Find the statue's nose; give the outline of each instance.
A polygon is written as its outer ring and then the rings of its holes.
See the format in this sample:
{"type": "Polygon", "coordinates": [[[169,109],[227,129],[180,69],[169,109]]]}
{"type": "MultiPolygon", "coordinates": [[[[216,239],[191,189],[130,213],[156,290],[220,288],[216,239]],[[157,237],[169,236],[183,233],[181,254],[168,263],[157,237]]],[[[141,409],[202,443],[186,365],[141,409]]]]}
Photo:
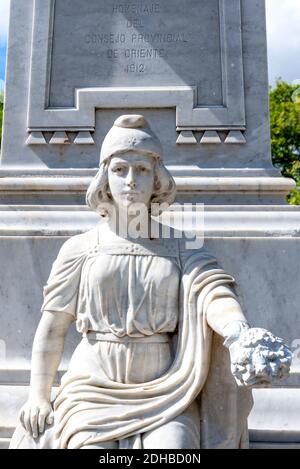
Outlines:
{"type": "Polygon", "coordinates": [[[136,182],[132,180],[128,182],[128,186],[132,189],[136,188],[136,182]]]}
{"type": "Polygon", "coordinates": [[[126,180],[128,186],[132,189],[136,188],[136,183],[133,170],[132,169],[131,167],[128,172],[127,178],[127,182],[126,180]]]}

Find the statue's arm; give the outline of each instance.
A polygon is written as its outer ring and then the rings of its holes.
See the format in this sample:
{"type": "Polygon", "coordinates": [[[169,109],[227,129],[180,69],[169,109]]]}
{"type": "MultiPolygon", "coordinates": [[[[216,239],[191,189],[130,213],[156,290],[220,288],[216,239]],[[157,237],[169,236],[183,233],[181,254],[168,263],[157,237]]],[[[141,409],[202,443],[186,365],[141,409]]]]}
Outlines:
{"type": "Polygon", "coordinates": [[[243,313],[240,305],[236,298],[232,297],[228,287],[228,298],[224,292],[224,287],[219,290],[220,298],[216,289],[216,298],[211,301],[206,312],[207,322],[212,329],[224,338],[224,345],[229,349],[231,362],[231,370],[238,384],[242,386],[265,385],[271,383],[272,379],[277,378],[285,378],[288,376],[292,358],[291,352],[281,339],[275,336],[270,332],[264,329],[258,328],[251,328],[246,319],[243,313]]]}
{"type": "Polygon", "coordinates": [[[37,329],[33,345],[32,356],[30,388],[28,400],[20,412],[20,420],[23,426],[28,433],[36,439],[39,434],[44,432],[46,422],[51,425],[53,419],[51,403],[50,404],[52,386],[62,357],[66,335],[70,325],[75,320],[71,315],[63,312],[55,313],[48,311],[44,311],[41,320],[37,329]]]}
{"type": "MultiPolygon", "coordinates": [[[[240,323],[245,327],[250,328],[245,317],[241,307],[239,303],[235,298],[230,296],[226,297],[224,294],[224,287],[219,291],[222,292],[222,296],[211,301],[207,309],[206,315],[209,326],[216,332],[223,337],[226,338],[230,329],[234,330],[238,327],[238,323],[240,323]]],[[[227,292],[230,293],[229,287],[227,292]]]]}

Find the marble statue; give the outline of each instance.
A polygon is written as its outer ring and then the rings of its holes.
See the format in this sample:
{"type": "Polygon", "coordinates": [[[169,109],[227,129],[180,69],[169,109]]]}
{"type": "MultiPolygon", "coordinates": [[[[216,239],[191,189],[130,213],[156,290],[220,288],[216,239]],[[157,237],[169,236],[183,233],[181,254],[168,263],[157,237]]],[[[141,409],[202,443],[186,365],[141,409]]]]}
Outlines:
{"type": "Polygon", "coordinates": [[[289,372],[291,353],[283,341],[264,329],[251,328],[243,313],[234,289],[234,278],[223,270],[212,255],[203,248],[187,249],[185,239],[171,230],[169,240],[148,230],[153,220],[152,205],[173,204],[176,192],[174,180],[164,165],[161,144],[142,115],[126,115],[118,118],[104,140],[101,151],[99,171],[90,185],[87,195],[87,205],[99,214],[102,222],[90,231],[71,238],[63,245],[54,264],[44,292],[43,314],[33,344],[31,379],[29,397],[20,412],[20,423],[11,442],[11,448],[90,449],[138,448],[155,449],[247,448],[247,417],[252,406],[251,387],[257,385],[267,386],[274,378],[285,378],[289,372]],[[74,321],[82,339],[74,353],[54,400],[50,397],[54,379],[62,356],[66,332],[74,321]],[[138,224],[143,236],[135,237],[127,229],[137,216],[134,208],[137,204],[147,209],[140,211],[138,224]]]}

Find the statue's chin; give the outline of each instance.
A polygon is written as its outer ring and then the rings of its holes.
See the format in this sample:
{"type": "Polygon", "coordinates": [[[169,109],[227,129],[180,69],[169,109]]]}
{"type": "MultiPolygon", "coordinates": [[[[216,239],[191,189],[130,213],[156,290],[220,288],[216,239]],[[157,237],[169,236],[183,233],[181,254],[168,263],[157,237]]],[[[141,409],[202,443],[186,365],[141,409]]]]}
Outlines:
{"type": "Polygon", "coordinates": [[[127,210],[129,215],[135,215],[139,212],[143,212],[147,213],[148,211],[148,206],[145,202],[141,201],[139,195],[133,194],[135,195],[130,194],[123,196],[121,200],[117,201],[120,208],[124,210],[125,209],[127,210]]]}

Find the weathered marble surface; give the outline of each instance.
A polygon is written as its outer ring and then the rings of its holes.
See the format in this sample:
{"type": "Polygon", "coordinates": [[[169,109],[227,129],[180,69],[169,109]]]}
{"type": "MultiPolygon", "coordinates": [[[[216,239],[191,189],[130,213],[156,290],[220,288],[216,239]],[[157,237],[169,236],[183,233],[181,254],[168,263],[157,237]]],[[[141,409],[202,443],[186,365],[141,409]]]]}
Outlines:
{"type": "MultiPolygon", "coordinates": [[[[252,168],[271,169],[267,96],[267,76],[264,8],[264,2],[250,2],[242,0],[242,23],[246,124],[246,144],[242,145],[231,144],[207,145],[176,145],[178,134],[176,130],[175,111],[170,109],[143,109],[142,111],[159,137],[163,142],[167,164],[186,165],[194,164],[203,168],[217,168],[220,173],[221,168],[252,168]]],[[[119,109],[97,111],[94,137],[95,145],[77,145],[72,143],[78,133],[69,133],[71,145],[26,145],[27,133],[27,117],[30,80],[30,69],[31,39],[33,12],[33,1],[12,0],[12,9],[8,57],[6,100],[6,116],[4,124],[2,167],[16,169],[24,168],[38,169],[56,168],[62,171],[71,168],[96,168],[101,141],[115,119],[120,113],[119,109]]],[[[219,80],[219,73],[215,63],[217,57],[212,57],[207,43],[203,52],[206,66],[199,69],[209,71],[210,77],[200,81],[206,86],[200,86],[199,97],[201,103],[207,104],[207,94],[215,101],[219,92],[215,90],[216,95],[209,92],[209,87],[219,80]]],[[[59,42],[55,42],[55,54],[58,58],[57,68],[62,79],[67,79],[67,71],[60,72],[60,57],[64,58],[65,41],[60,49],[59,42]]],[[[209,16],[209,24],[214,22],[212,12],[216,7],[216,2],[207,1],[204,6],[203,15],[209,16]]],[[[184,84],[193,85],[202,78],[197,73],[197,64],[194,60],[192,64],[187,65],[190,74],[195,72],[195,80],[190,84],[186,78],[184,84]]],[[[60,100],[67,103],[70,98],[70,88],[64,93],[65,85],[60,87],[60,100]]],[[[78,73],[85,69],[76,59],[70,57],[67,69],[78,63],[78,73]]],[[[75,40],[79,32],[75,29],[69,33],[75,40]]],[[[48,143],[54,133],[45,133],[45,138],[48,143]]],[[[203,132],[198,132],[196,138],[199,143],[203,132]]],[[[74,22],[64,21],[65,29],[74,22]]],[[[94,23],[90,15],[85,21],[94,23]]],[[[226,134],[221,132],[221,140],[224,141],[226,134]]],[[[127,109],[123,100],[120,108],[127,109]]],[[[74,84],[78,87],[84,82],[80,81],[74,84]]],[[[57,8],[64,8],[62,1],[57,8]]],[[[100,82],[95,82],[94,86],[101,86],[100,82]]],[[[156,82],[151,79],[151,85],[155,86],[156,82]]],[[[174,61],[179,54],[173,54],[174,61]]],[[[176,71],[170,67],[170,74],[176,71]]],[[[237,48],[236,59],[240,56],[237,48]]],[[[90,55],[85,60],[92,60],[90,55]]],[[[116,83],[112,78],[112,86],[116,83]]]]}
{"type": "MultiPolygon", "coordinates": [[[[125,115],[118,118],[105,138],[101,149],[99,170],[87,190],[86,202],[105,222],[86,233],[73,237],[64,244],[53,266],[43,293],[42,315],[35,336],[32,352],[30,390],[28,399],[19,413],[20,422],[11,442],[11,449],[172,448],[197,449],[201,447],[243,447],[247,440],[246,419],[251,407],[250,392],[241,394],[233,380],[232,400],[240,410],[239,415],[222,414],[217,422],[207,411],[209,399],[216,402],[221,376],[231,375],[228,363],[219,374],[216,367],[210,367],[209,358],[216,353],[212,340],[213,330],[232,343],[238,342],[242,331],[250,330],[235,294],[230,287],[235,280],[223,271],[211,255],[196,248],[190,252],[183,242],[148,231],[154,204],[173,204],[176,194],[176,183],[164,165],[161,144],[142,115],[125,115]],[[54,402],[50,398],[54,381],[62,357],[66,335],[73,321],[82,338],[73,355],[54,402]],[[129,230],[136,217],[136,210],[140,213],[138,239],[129,230]],[[161,435],[167,430],[170,438],[162,444],[161,435]],[[206,442],[202,440],[201,433],[211,433],[206,442]],[[201,411],[196,399],[201,392],[201,411]],[[206,383],[213,383],[205,394],[206,383]],[[179,288],[184,300],[179,302],[179,288]],[[217,434],[224,435],[217,444],[217,434]],[[215,375],[219,384],[214,386],[215,375]],[[228,431],[234,440],[226,436],[228,431]]],[[[246,363],[255,370],[259,365],[254,355],[246,363]]],[[[239,377],[239,383],[243,384],[243,372],[239,377]]]]}
{"type": "Polygon", "coordinates": [[[209,252],[198,247],[190,247],[186,241],[167,236],[150,234],[148,230],[153,204],[174,204],[177,185],[164,165],[162,146],[142,115],[126,115],[118,118],[104,140],[101,151],[99,170],[87,190],[86,204],[104,220],[94,229],[68,240],[59,252],[44,290],[43,313],[35,336],[32,354],[29,398],[20,411],[20,421],[11,443],[12,449],[70,449],[119,447],[138,448],[246,448],[248,437],[246,420],[251,409],[251,393],[238,388],[273,382],[273,378],[288,378],[292,354],[282,340],[263,329],[251,328],[244,315],[235,292],[230,288],[235,282],[233,277],[225,272],[209,252]],[[58,367],[62,357],[66,334],[72,322],[76,322],[76,330],[84,336],[72,356],[65,376],[58,391],[58,397],[52,404],[50,397],[58,367]],[[136,217],[136,209],[140,212],[138,241],[134,240],[128,230],[136,217]],[[225,390],[231,405],[221,404],[219,392],[225,390]],[[161,438],[167,429],[170,439],[162,445],[161,438]],[[113,416],[116,400],[123,412],[113,416]],[[177,345],[171,345],[178,325],[177,345]],[[85,429],[92,424],[95,430],[87,434],[85,429]],[[182,301],[177,301],[180,288],[182,301]],[[104,425],[109,415],[109,428],[104,425]],[[238,410],[236,414],[231,412],[233,406],[238,410]],[[199,394],[201,399],[198,406],[196,398],[199,394]],[[222,336],[225,344],[218,343],[222,336]]]}
{"type": "Polygon", "coordinates": [[[299,417],[300,411],[300,402],[299,389],[295,388],[287,389],[281,387],[274,389],[256,389],[253,391],[254,399],[254,411],[250,414],[249,421],[250,439],[252,443],[252,447],[269,448],[278,448],[282,447],[300,449],[299,441],[300,427],[299,417]]]}
{"type": "MultiPolygon", "coordinates": [[[[204,132],[196,132],[191,139],[198,144],[175,145],[178,137],[174,109],[134,109],[145,115],[163,142],[166,158],[179,189],[180,202],[212,204],[207,209],[207,246],[217,257],[226,270],[238,278],[242,297],[243,307],[251,323],[272,330],[275,334],[285,337],[297,356],[297,348],[300,340],[299,319],[299,230],[300,222],[299,209],[285,205],[284,198],[292,186],[291,182],[279,177],[278,171],[271,167],[267,99],[268,82],[267,77],[264,2],[241,0],[246,120],[245,144],[199,144],[204,132]]],[[[88,137],[86,145],[74,144],[78,132],[67,132],[70,145],[26,145],[29,89],[33,8],[34,0],[11,0],[12,7],[7,75],[6,106],[0,180],[0,258],[9,260],[0,264],[1,279],[0,305],[7,319],[1,324],[0,341],[0,355],[8,359],[0,364],[0,445],[7,447],[21,402],[25,401],[29,379],[30,350],[35,328],[40,318],[41,292],[40,286],[46,281],[51,264],[63,242],[69,237],[92,228],[97,218],[83,208],[85,192],[97,165],[101,142],[107,131],[120,113],[118,109],[97,111],[93,146],[88,137]]],[[[255,392],[255,405],[250,420],[251,439],[260,447],[299,441],[300,431],[295,410],[299,404],[297,398],[300,385],[299,363],[294,359],[293,372],[283,388],[255,392]],[[265,438],[255,435],[256,430],[265,432],[265,438]]],[[[78,337],[74,331],[68,338],[63,368],[67,364],[78,337]]],[[[46,132],[43,136],[48,144],[53,136],[53,132],[46,132]]],[[[217,132],[224,143],[227,132],[217,132]]],[[[212,83],[218,82],[218,72],[214,78],[211,72],[212,83]]],[[[200,91],[204,97],[209,83],[200,91]]],[[[56,47],[56,55],[64,54],[56,47]]],[[[208,67],[215,65],[213,59],[208,67]]]]}
{"type": "MultiPolygon", "coordinates": [[[[6,360],[1,360],[0,380],[1,408],[9,409],[9,415],[5,412],[1,413],[0,425],[3,438],[10,437],[17,422],[17,413],[28,392],[31,346],[35,330],[39,320],[42,295],[41,287],[46,281],[53,260],[66,238],[58,236],[44,237],[29,236],[1,238],[1,259],[9,252],[13,252],[18,264],[26,267],[27,276],[23,276],[23,268],[16,269],[12,262],[2,266],[1,304],[7,308],[5,313],[10,318],[2,324],[0,338],[2,344],[6,345],[6,360]],[[19,285],[17,291],[12,283],[11,278],[19,285]],[[7,301],[7,297],[14,299],[13,303],[7,301]],[[20,386],[15,384],[24,384],[22,394],[20,386]]],[[[297,352],[297,341],[300,337],[300,331],[297,326],[300,322],[298,315],[300,298],[294,283],[285,279],[299,278],[299,255],[300,245],[297,239],[288,240],[284,237],[275,239],[265,238],[246,238],[225,239],[221,237],[206,241],[207,247],[214,253],[226,270],[239,278],[239,289],[244,310],[250,323],[272,330],[276,335],[283,336],[294,352],[297,352]],[[267,265],[281,265],[280,269],[270,269],[267,265]],[[282,320],[283,315],[287,318],[295,318],[293,322],[282,320]],[[285,294],[281,291],[284,284],[285,294]]],[[[260,391],[254,394],[255,404],[249,421],[251,441],[262,441],[254,429],[264,431],[266,436],[262,445],[268,441],[281,441],[282,421],[286,422],[284,427],[290,430],[286,438],[286,444],[293,435],[292,441],[299,437],[300,431],[295,423],[298,418],[294,413],[295,399],[299,393],[294,387],[300,387],[300,364],[295,360],[292,369],[292,376],[278,389],[271,389],[264,400],[264,394],[268,391],[260,391]],[[293,421],[289,416],[295,416],[293,421]]],[[[78,333],[74,330],[67,338],[65,356],[62,366],[65,369],[79,338],[78,333]]]]}
{"type": "MultiPolygon", "coordinates": [[[[239,279],[238,283],[240,298],[250,324],[272,330],[277,336],[284,336],[290,346],[296,348],[296,340],[300,338],[300,330],[297,326],[300,322],[298,305],[300,298],[293,282],[286,282],[287,278],[299,278],[300,272],[297,260],[300,255],[300,242],[295,239],[286,240],[284,236],[274,239],[266,238],[224,238],[220,235],[214,239],[207,239],[205,246],[214,253],[225,270],[239,279]],[[268,268],[271,262],[282,267],[274,270],[268,268]],[[284,321],[283,318],[294,317],[294,322],[284,321]],[[250,284],[252,288],[246,288],[250,284]]],[[[30,370],[31,347],[34,333],[40,317],[40,309],[42,302],[42,288],[46,281],[54,258],[67,237],[53,236],[13,237],[1,237],[0,250],[0,257],[4,258],[7,252],[13,252],[19,266],[18,270],[12,262],[2,266],[1,303],[4,315],[9,319],[3,324],[0,334],[1,343],[6,345],[6,360],[1,363],[2,370],[17,369],[30,370]],[[16,291],[12,279],[18,284],[16,291]],[[24,277],[24,268],[28,274],[24,277]]],[[[65,367],[78,340],[77,332],[69,337],[65,352],[65,367]]],[[[28,377],[21,380],[26,382],[28,377]]]]}
{"type": "Polygon", "coordinates": [[[83,2],[79,0],[56,0],[55,10],[52,76],[50,86],[50,105],[54,107],[63,106],[73,107],[74,101],[74,88],[83,87],[112,86],[153,86],[153,82],[158,86],[194,84],[198,86],[198,103],[219,104],[222,98],[221,75],[220,32],[218,26],[218,0],[212,0],[203,4],[199,12],[196,0],[187,0],[184,4],[178,0],[151,3],[140,2],[146,9],[137,14],[136,3],[131,3],[131,9],[125,9],[130,3],[121,5],[98,1],[83,2]],[[72,23],[66,23],[64,19],[72,13],[72,23]],[[77,61],[72,60],[75,48],[78,57],[77,61]],[[193,22],[196,11],[199,16],[197,23],[193,22]],[[96,27],[101,24],[102,28],[96,27]]]}

